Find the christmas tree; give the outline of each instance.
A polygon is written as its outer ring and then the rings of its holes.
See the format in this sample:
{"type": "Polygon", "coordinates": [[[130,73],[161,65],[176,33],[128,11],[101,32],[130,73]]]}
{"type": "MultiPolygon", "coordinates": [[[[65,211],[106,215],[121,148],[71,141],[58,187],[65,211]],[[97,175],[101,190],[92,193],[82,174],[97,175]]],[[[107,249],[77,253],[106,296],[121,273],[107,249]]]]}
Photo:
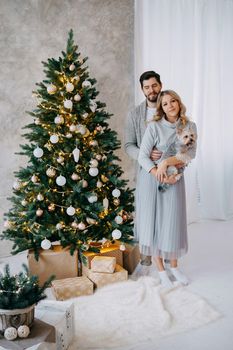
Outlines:
{"type": "MultiPolygon", "coordinates": [[[[46,62],[42,62],[45,68],[46,79],[37,84],[37,90],[33,92],[38,101],[36,109],[29,113],[35,121],[25,127],[31,131],[23,135],[29,142],[20,146],[22,150],[19,154],[26,155],[29,159],[28,165],[15,173],[16,180],[13,185],[13,195],[10,199],[14,207],[6,214],[5,229],[2,235],[2,239],[8,239],[14,242],[12,254],[28,249],[33,249],[38,260],[40,248],[49,249],[52,242],[59,241],[63,247],[69,246],[71,254],[77,249],[80,253],[90,249],[90,242],[119,240],[126,243],[132,240],[132,229],[133,191],[127,187],[127,181],[121,178],[123,172],[119,164],[120,159],[113,152],[121,146],[116,133],[109,127],[108,120],[111,115],[104,110],[105,104],[95,99],[98,93],[95,87],[96,80],[89,77],[88,68],[85,64],[87,57],[82,59],[77,47],[73,40],[73,31],[71,30],[68,37],[66,53],[62,51],[62,56],[57,59],[51,58],[46,62]]],[[[124,243],[120,246],[124,251],[124,243]]]]}

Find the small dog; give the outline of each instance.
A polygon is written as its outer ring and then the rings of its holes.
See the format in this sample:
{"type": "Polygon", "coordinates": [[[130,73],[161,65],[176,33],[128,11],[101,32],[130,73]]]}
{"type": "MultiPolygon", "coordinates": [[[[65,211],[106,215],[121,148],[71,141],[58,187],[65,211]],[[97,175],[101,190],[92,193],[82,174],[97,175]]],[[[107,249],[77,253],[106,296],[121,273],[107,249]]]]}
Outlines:
{"type": "MultiPolygon", "coordinates": [[[[177,139],[167,147],[161,158],[161,161],[170,157],[174,156],[186,165],[191,162],[192,158],[190,156],[188,152],[190,150],[196,146],[197,135],[195,130],[194,130],[189,123],[186,127],[182,128],[177,128],[176,132],[177,136],[177,139]]],[[[167,169],[167,176],[173,175],[177,175],[175,177],[177,181],[182,177],[182,170],[179,172],[176,166],[169,166],[167,169]]],[[[164,192],[171,185],[167,184],[160,183],[158,187],[160,192],[164,192]]]]}

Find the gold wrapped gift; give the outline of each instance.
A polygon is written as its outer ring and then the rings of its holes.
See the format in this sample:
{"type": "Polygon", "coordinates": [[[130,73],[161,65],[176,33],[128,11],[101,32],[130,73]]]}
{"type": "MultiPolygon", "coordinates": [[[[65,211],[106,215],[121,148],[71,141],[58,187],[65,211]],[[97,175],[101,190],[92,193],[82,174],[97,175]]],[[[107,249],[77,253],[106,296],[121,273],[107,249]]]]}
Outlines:
{"type": "Polygon", "coordinates": [[[83,276],[82,277],[66,278],[67,279],[56,280],[52,281],[52,291],[57,300],[65,300],[71,298],[85,295],[89,295],[93,294],[93,284],[87,277],[83,276]]]}
{"type": "Polygon", "coordinates": [[[128,278],[128,273],[124,268],[117,264],[116,265],[115,272],[111,274],[109,273],[94,272],[90,269],[89,269],[85,266],[83,266],[83,275],[87,276],[94,284],[95,287],[99,288],[109,284],[127,280],[128,278]]]}
{"type": "Polygon", "coordinates": [[[72,277],[76,277],[78,274],[78,262],[77,251],[71,256],[69,248],[64,248],[58,245],[53,247],[53,249],[46,250],[42,250],[41,249],[38,262],[35,258],[33,250],[29,250],[28,255],[28,261],[29,271],[31,275],[38,275],[39,279],[40,286],[52,275],[56,275],[56,279],[60,279],[72,277]]]}
{"type": "Polygon", "coordinates": [[[112,273],[115,271],[116,263],[116,257],[100,256],[96,256],[92,259],[91,264],[91,269],[93,272],[97,272],[112,273]]]}
{"type": "Polygon", "coordinates": [[[96,256],[106,256],[115,257],[116,259],[116,264],[123,266],[123,256],[122,252],[119,248],[119,245],[117,244],[112,244],[108,247],[100,248],[100,253],[97,253],[89,251],[83,253],[87,260],[87,266],[90,270],[91,266],[91,260],[96,256]]]}

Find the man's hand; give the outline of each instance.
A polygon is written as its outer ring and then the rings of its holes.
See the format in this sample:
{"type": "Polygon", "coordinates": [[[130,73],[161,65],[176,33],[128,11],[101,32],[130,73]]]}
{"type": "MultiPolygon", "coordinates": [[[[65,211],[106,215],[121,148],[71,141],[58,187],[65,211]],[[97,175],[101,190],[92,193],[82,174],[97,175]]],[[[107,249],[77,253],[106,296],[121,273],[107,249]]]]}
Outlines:
{"type": "Polygon", "coordinates": [[[150,156],[150,157],[152,161],[156,161],[160,159],[162,155],[162,152],[158,150],[155,148],[154,148],[151,153],[150,156]]]}

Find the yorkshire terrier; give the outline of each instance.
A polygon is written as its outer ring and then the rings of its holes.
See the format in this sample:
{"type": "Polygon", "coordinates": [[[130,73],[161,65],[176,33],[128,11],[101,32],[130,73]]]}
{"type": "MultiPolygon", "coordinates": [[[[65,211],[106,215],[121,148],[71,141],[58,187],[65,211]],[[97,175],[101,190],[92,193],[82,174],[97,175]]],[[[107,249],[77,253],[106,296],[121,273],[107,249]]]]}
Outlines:
{"type": "MultiPolygon", "coordinates": [[[[188,151],[194,147],[196,143],[197,137],[196,131],[189,125],[183,128],[177,128],[176,132],[177,138],[174,142],[170,144],[161,157],[161,161],[170,157],[174,156],[187,166],[191,161],[192,159],[188,153],[188,151]]],[[[176,166],[168,166],[167,171],[168,176],[172,175],[176,175],[175,177],[177,181],[182,177],[182,173],[184,168],[178,170],[176,166]]],[[[166,184],[160,183],[157,189],[161,192],[165,192],[170,185],[166,184]]]]}

